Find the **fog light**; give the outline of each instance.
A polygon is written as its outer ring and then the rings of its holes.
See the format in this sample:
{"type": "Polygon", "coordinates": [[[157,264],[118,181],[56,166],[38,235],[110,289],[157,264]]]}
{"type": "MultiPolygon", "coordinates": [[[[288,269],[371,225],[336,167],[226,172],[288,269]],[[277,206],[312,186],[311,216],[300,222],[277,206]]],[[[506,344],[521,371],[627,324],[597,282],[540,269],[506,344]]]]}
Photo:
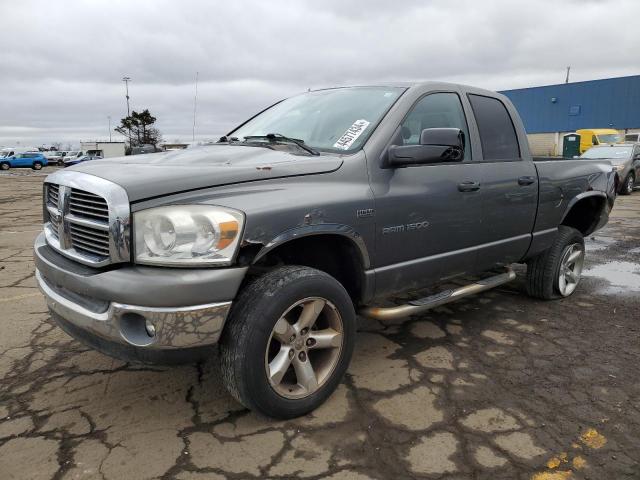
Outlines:
{"type": "Polygon", "coordinates": [[[145,328],[146,332],[149,337],[154,337],[156,333],[156,329],[154,325],[148,320],[146,320],[145,323],[145,328]]]}

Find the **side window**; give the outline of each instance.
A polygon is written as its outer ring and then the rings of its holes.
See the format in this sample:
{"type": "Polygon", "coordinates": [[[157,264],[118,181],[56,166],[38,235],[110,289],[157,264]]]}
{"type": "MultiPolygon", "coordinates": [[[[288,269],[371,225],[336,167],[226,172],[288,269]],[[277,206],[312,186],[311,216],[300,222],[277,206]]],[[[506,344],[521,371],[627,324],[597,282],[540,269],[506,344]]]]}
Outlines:
{"type": "Polygon", "coordinates": [[[514,160],[520,158],[520,150],[514,125],[506,108],[502,102],[495,98],[470,94],[469,97],[478,126],[483,153],[484,160],[514,160]]]}
{"type": "Polygon", "coordinates": [[[430,128],[459,128],[464,134],[465,141],[464,160],[471,159],[471,154],[469,146],[469,138],[466,120],[459,97],[454,93],[433,93],[425,96],[416,103],[405,118],[401,126],[401,139],[395,143],[406,145],[415,145],[419,144],[422,130],[430,128]]]}

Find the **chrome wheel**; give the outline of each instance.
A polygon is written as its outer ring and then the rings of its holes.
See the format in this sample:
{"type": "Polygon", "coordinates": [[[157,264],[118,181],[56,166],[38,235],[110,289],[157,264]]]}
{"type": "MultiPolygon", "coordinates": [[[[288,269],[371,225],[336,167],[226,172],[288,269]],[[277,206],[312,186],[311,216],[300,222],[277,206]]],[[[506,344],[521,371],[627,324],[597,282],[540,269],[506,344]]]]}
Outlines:
{"type": "Polygon", "coordinates": [[[629,195],[630,194],[633,192],[634,186],[634,182],[635,184],[634,178],[632,175],[628,175],[626,185],[626,191],[629,195]]]}
{"type": "Polygon", "coordinates": [[[327,300],[319,297],[310,297],[302,300],[289,307],[275,324],[268,342],[265,354],[265,370],[271,386],[281,396],[292,399],[304,398],[314,393],[329,379],[339,360],[343,345],[343,323],[340,314],[334,305],[327,300]]]}
{"type": "Polygon", "coordinates": [[[571,295],[574,291],[579,283],[583,266],[585,253],[583,244],[575,243],[565,247],[561,258],[558,281],[558,292],[564,297],[571,295]]]}

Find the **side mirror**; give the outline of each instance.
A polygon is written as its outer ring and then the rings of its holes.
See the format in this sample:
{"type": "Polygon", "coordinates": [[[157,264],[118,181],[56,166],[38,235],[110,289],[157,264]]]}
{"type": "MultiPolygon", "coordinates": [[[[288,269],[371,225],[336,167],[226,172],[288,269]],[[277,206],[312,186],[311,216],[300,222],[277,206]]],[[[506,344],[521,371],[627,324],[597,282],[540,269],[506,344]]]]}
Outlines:
{"type": "Polygon", "coordinates": [[[464,134],[460,129],[454,128],[431,128],[422,130],[419,145],[404,145],[398,146],[394,145],[389,148],[388,155],[388,165],[392,167],[399,167],[447,162],[455,162],[462,161],[464,157],[464,145],[465,143],[464,134]]]}

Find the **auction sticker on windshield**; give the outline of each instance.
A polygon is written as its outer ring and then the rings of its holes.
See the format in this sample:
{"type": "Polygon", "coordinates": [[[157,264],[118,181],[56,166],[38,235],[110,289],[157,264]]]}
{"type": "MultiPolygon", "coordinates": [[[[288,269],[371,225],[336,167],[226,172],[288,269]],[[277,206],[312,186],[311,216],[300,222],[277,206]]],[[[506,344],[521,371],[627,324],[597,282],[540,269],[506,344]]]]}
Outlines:
{"type": "Polygon", "coordinates": [[[364,119],[360,119],[355,121],[345,132],[340,138],[332,147],[337,148],[344,150],[348,150],[351,146],[357,139],[366,129],[370,124],[370,122],[364,119]]]}

